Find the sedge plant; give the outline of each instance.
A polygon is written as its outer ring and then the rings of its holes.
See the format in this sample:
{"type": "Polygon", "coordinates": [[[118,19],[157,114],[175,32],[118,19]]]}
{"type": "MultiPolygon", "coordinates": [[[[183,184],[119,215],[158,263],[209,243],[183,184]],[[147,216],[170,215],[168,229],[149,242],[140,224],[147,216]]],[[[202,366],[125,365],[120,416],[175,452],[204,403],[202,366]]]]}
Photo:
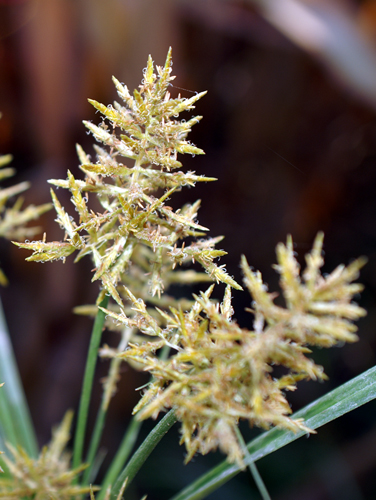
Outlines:
{"type": "Polygon", "coordinates": [[[178,494],[175,499],[184,500],[202,498],[248,466],[263,498],[270,498],[255,465],[256,460],[304,434],[310,433],[325,423],[376,397],[376,374],[372,370],[317,401],[294,416],[285,393],[295,390],[301,379],[325,380],[325,372],[310,357],[310,346],[327,347],[357,340],[355,321],[366,313],[352,299],[363,287],[355,282],[366,259],[357,259],[347,267],[342,265],[326,276],[321,275],[323,234],[318,233],[302,271],[294,253],[292,237],[277,246],[277,265],[284,305],[277,305],[258,271],[254,271],[242,256],[243,286],[237,283],[217,261],[227,253],[218,246],[223,237],[207,237],[207,230],[196,220],[200,201],[174,209],[167,204],[176,191],[215,179],[184,171],[178,154],[204,154],[186,138],[192,127],[200,121],[201,115],[180,120],[179,114],[193,110],[205,91],[188,98],[170,96],[172,61],[170,48],[164,66],[155,66],[150,55],[140,87],[131,94],[127,86],[112,78],[121,101],[106,106],[93,100],[88,100],[102,116],[102,123],[83,122],[96,141],[94,161],[79,145],[77,149],[83,179],[77,179],[68,171],[67,178],[49,180],[53,186],[69,190],[76,217],[68,214],[52,188],[51,194],[57,222],[64,232],[62,241],[48,242],[46,238],[14,244],[33,252],[26,260],[42,262],[63,261],[74,253],[76,262],[89,255],[94,267],[92,281],[100,282],[96,305],[76,307],[76,312],[95,316],[74,437],[72,457],[66,452],[71,416],[69,412],[50,445],[34,458],[23,446],[8,446],[6,481],[0,479],[0,498],[55,499],[80,498],[87,492],[92,500],[120,499],[147,458],[173,424],[178,421],[188,463],[196,453],[205,454],[218,448],[226,455],[226,461],[178,494]],[[99,447],[109,405],[120,376],[120,367],[125,362],[151,376],[134,411],[134,416],[100,485],[95,486],[99,447]],[[84,444],[97,355],[111,360],[95,425],[85,455],[84,444]],[[233,290],[250,294],[249,328],[240,328],[231,302],[233,290]],[[142,420],[165,413],[141,446],[131,455],[142,420]],[[190,298],[176,298],[171,291],[171,285],[201,283],[202,291],[190,298]],[[258,439],[246,444],[238,428],[242,420],[266,430],[258,439]],[[117,346],[100,345],[103,328],[118,332],[117,346]],[[211,297],[217,282],[226,285],[221,303],[211,297]],[[48,477],[48,481],[40,484],[36,478],[48,477]],[[48,460],[56,468],[45,469],[48,460]],[[274,369],[283,366],[283,376],[274,369]]]}

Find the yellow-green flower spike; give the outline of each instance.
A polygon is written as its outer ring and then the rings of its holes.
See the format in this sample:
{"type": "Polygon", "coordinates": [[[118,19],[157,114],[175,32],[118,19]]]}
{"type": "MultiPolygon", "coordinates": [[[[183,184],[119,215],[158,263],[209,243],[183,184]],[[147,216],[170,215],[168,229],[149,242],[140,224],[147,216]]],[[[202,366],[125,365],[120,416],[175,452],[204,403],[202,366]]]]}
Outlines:
{"type": "MultiPolygon", "coordinates": [[[[326,278],[319,273],[323,262],[321,255],[322,234],[318,234],[312,252],[306,257],[307,268],[302,277],[293,249],[290,237],[286,245],[279,244],[277,248],[278,264],[276,268],[281,276],[281,286],[287,307],[274,305],[275,294],[268,292],[259,272],[252,271],[243,256],[241,264],[244,275],[244,282],[252,297],[252,311],[254,315],[254,329],[241,329],[233,318],[234,313],[231,303],[231,287],[227,286],[222,304],[218,304],[210,298],[212,287],[198,296],[188,312],[171,308],[169,314],[158,309],[166,326],[158,330],[148,327],[155,320],[146,309],[131,323],[124,310],[120,315],[106,312],[125,325],[136,326],[147,335],[155,335],[159,339],[131,344],[122,352],[106,349],[102,350],[102,356],[123,359],[151,373],[153,380],[134,410],[140,419],[157,416],[159,412],[172,407],[182,424],[182,441],[187,446],[187,462],[198,452],[203,454],[218,447],[228,456],[228,460],[244,466],[242,446],[238,441],[236,429],[240,419],[248,420],[250,424],[267,429],[272,425],[296,432],[300,430],[311,432],[301,420],[293,420],[285,392],[293,390],[300,379],[326,379],[323,369],[307,357],[310,345],[328,347],[338,342],[356,340],[356,327],[352,322],[365,314],[365,310],[350,301],[362,287],[353,283],[365,261],[359,260],[347,267],[341,266],[326,278]],[[171,357],[166,360],[159,359],[157,352],[163,345],[171,347],[171,357]],[[275,365],[282,365],[288,373],[279,377],[273,372],[275,365]]],[[[210,263],[210,252],[207,259],[210,263]]]]}
{"type": "Polygon", "coordinates": [[[198,202],[174,210],[167,205],[168,198],[185,186],[193,186],[197,183],[216,180],[191,172],[175,171],[182,166],[178,154],[204,154],[201,150],[186,140],[192,126],[200,121],[201,116],[180,120],[180,113],[193,110],[197,102],[206,92],[200,92],[189,98],[171,97],[169,89],[172,79],[172,52],[170,48],[164,66],[155,68],[152,59],[149,55],[142,85],[131,94],[126,86],[113,78],[119,96],[123,102],[106,106],[90,98],[89,102],[102,114],[103,120],[99,125],[83,122],[101,146],[95,145],[96,161],[91,160],[86,152],[78,145],[77,152],[85,179],[76,179],[69,170],[66,179],[52,179],[50,184],[70,190],[72,204],[78,216],[74,217],[61,205],[55,192],[51,190],[51,196],[57,216],[56,220],[64,232],[64,242],[25,242],[17,246],[34,252],[27,260],[42,261],[63,260],[77,250],[76,261],[90,254],[95,267],[93,281],[98,280],[119,306],[123,305],[123,286],[133,282],[138,294],[149,301],[153,297],[163,301],[162,296],[176,280],[172,273],[177,266],[200,262],[208,276],[194,271],[184,274],[184,283],[211,280],[228,284],[237,289],[242,289],[226,272],[223,266],[218,266],[214,261],[227,253],[214,248],[219,239],[193,240],[188,246],[183,242],[187,237],[200,238],[209,230],[197,221],[198,202]]]}

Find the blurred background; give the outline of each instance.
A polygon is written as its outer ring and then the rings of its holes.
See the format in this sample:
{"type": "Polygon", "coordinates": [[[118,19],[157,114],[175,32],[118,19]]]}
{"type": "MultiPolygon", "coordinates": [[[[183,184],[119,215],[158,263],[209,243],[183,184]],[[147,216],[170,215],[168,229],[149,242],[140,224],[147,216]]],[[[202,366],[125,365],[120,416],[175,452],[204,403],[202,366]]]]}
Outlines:
{"type": "MultiPolygon", "coordinates": [[[[109,104],[117,97],[110,75],[134,88],[139,85],[149,52],[157,64],[163,65],[169,45],[173,47],[175,86],[170,93],[190,97],[192,91],[209,90],[195,110],[205,119],[195,127],[190,138],[207,156],[181,158],[186,169],[218,178],[218,181],[176,194],[174,204],[203,199],[198,222],[211,229],[211,236],[226,235],[222,247],[230,254],[221,261],[238,281],[242,280],[238,262],[243,252],[252,266],[261,270],[271,290],[277,289],[277,278],[270,265],[275,262],[275,245],[291,233],[300,257],[307,253],[318,230],[325,231],[326,272],[363,254],[370,259],[360,278],[366,287],[360,302],[370,312],[359,324],[359,343],[313,354],[331,378],[325,384],[301,383],[301,389],[290,397],[294,411],[375,364],[376,353],[376,0],[0,0],[0,154],[12,153],[18,181],[30,180],[33,186],[25,195],[25,203],[41,204],[50,201],[48,178],[66,178],[67,168],[79,177],[74,144],[78,142],[90,153],[92,138],[86,135],[82,119],[98,121],[87,97],[109,104]]],[[[77,409],[91,320],[73,315],[72,307],[96,301],[97,283],[91,284],[91,262],[40,265],[23,261],[27,254],[6,242],[0,242],[1,265],[10,279],[10,285],[0,293],[40,445],[49,441],[51,426],[60,421],[67,407],[77,409]]],[[[375,401],[319,430],[318,436],[302,439],[257,463],[274,500],[363,500],[376,498],[376,406],[375,401]]],[[[149,500],[167,499],[224,457],[217,453],[182,466],[184,454],[175,428],[150,458],[150,468],[140,476],[126,498],[137,499],[147,492],[149,500]]],[[[110,410],[109,423],[103,444],[109,460],[121,438],[138,394],[134,391],[145,379],[124,366],[122,383],[110,410]]],[[[248,474],[240,475],[210,497],[217,500],[258,498],[248,474]]],[[[242,311],[251,302],[246,293],[234,292],[235,315],[242,326],[251,325],[252,318],[242,311]]],[[[49,240],[59,240],[63,237],[51,211],[40,220],[49,240]]],[[[106,372],[106,364],[100,361],[93,409],[100,399],[99,380],[106,372]]],[[[60,189],[61,203],[69,208],[69,197],[60,189]]],[[[247,439],[255,431],[243,428],[247,439]]]]}

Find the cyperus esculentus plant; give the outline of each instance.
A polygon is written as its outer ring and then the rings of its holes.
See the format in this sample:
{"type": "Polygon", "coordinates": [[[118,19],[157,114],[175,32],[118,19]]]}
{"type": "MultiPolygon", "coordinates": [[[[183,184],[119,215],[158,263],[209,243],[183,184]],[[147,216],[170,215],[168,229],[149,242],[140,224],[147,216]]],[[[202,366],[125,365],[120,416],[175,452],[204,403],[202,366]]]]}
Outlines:
{"type": "MultiPolygon", "coordinates": [[[[177,153],[204,154],[186,140],[191,127],[202,118],[198,116],[185,121],[176,119],[181,112],[191,110],[204,92],[189,98],[170,98],[171,64],[171,49],[163,66],[155,69],[150,55],[142,84],[131,96],[126,86],[113,79],[123,104],[116,103],[107,107],[90,99],[90,103],[104,116],[100,126],[85,122],[86,127],[104,147],[94,146],[97,155],[94,163],[79,145],[77,149],[85,179],[77,180],[69,171],[67,180],[50,180],[52,184],[69,190],[78,216],[77,221],[67,213],[51,189],[58,222],[65,232],[64,242],[35,241],[16,244],[34,252],[27,260],[38,261],[62,260],[77,251],[76,262],[86,255],[91,255],[95,269],[93,280],[100,280],[103,285],[96,304],[101,304],[93,334],[87,370],[78,420],[73,463],[74,468],[82,463],[83,437],[94,368],[103,324],[121,333],[118,348],[102,347],[101,356],[113,358],[98,419],[100,429],[117,380],[121,359],[151,373],[151,380],[134,411],[139,419],[157,416],[161,410],[172,409],[174,417],[182,423],[182,439],[188,451],[187,462],[197,451],[204,454],[218,446],[228,455],[228,460],[244,468],[247,452],[238,430],[240,418],[266,429],[273,426],[295,431],[311,432],[302,420],[290,418],[291,410],[285,396],[285,391],[294,390],[299,379],[325,379],[323,369],[308,358],[309,346],[329,347],[339,342],[352,342],[357,339],[353,322],[366,312],[351,301],[363,286],[354,283],[365,260],[357,260],[347,267],[341,266],[326,277],[321,276],[323,234],[318,234],[302,275],[293,251],[292,238],[277,247],[277,265],[285,306],[274,304],[275,294],[268,293],[260,273],[251,271],[244,256],[241,263],[245,285],[252,297],[253,328],[244,330],[237,325],[231,303],[231,288],[243,290],[214,260],[227,253],[214,247],[222,238],[204,238],[207,229],[196,221],[199,202],[174,210],[166,204],[171,195],[185,186],[214,179],[179,170],[182,166],[177,153]],[[222,304],[210,299],[214,285],[191,300],[168,297],[168,287],[174,283],[193,283],[199,281],[215,281],[227,284],[222,304]],[[204,273],[181,267],[196,261],[204,268],[204,273]],[[276,364],[285,368],[285,375],[278,378],[273,371],[276,364]],[[110,295],[115,302],[107,307],[105,295],[110,295]],[[97,203],[90,206],[89,199],[95,196],[97,203]]],[[[116,480],[116,487],[111,498],[116,498],[125,479],[133,476],[127,467],[121,475],[115,466],[116,474],[110,473],[98,498],[103,499],[107,485],[116,480]]],[[[95,431],[88,456],[90,470],[100,434],[95,431]]]]}

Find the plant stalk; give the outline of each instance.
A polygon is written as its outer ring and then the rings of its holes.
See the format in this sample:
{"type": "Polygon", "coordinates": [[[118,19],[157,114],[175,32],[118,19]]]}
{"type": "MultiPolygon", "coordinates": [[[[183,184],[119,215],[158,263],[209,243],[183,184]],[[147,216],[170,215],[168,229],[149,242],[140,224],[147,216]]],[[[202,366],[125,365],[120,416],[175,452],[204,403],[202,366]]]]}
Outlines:
{"type": "Polygon", "coordinates": [[[258,489],[263,500],[272,500],[269,494],[261,476],[258,470],[256,465],[249,454],[247,446],[241,433],[238,427],[236,427],[235,431],[240,445],[244,453],[244,456],[247,460],[248,467],[252,475],[258,489]]]}
{"type": "Polygon", "coordinates": [[[131,459],[118,477],[111,492],[111,500],[116,500],[118,494],[125,480],[127,479],[127,488],[154,449],[163,437],[167,433],[177,420],[174,410],[170,410],[156,426],[152,430],[134,454],[131,459]]]}
{"type": "MultiPolygon", "coordinates": [[[[101,404],[97,416],[96,421],[90,442],[89,449],[86,459],[86,463],[89,464],[87,468],[84,472],[82,483],[85,485],[94,480],[92,476],[92,472],[95,460],[95,456],[97,452],[102,435],[108,410],[109,405],[115,389],[120,366],[122,360],[118,358],[111,359],[109,373],[104,384],[101,404]]],[[[124,350],[128,343],[132,329],[125,329],[120,343],[117,350],[121,351],[124,350]]],[[[119,473],[124,463],[123,461],[118,472],[119,473]]]]}
{"type": "MultiPolygon", "coordinates": [[[[128,458],[137,439],[142,423],[142,422],[133,417],[126,431],[121,444],[114,459],[113,459],[105,477],[103,481],[101,490],[98,496],[98,500],[103,500],[108,487],[115,482],[128,458]]],[[[164,346],[161,350],[159,358],[166,360],[170,351],[170,346],[164,346]]],[[[125,337],[126,343],[128,342],[128,337],[125,337]]],[[[121,360],[115,359],[112,362],[121,360]]],[[[122,347],[121,343],[118,350],[122,347]]]]}
{"type": "MultiPolygon", "coordinates": [[[[92,332],[88,353],[84,377],[80,402],[78,414],[77,425],[74,442],[72,466],[75,468],[80,466],[82,462],[83,449],[90,401],[93,383],[95,369],[98,355],[98,351],[104,326],[105,314],[101,309],[98,309],[92,332]]],[[[110,297],[106,295],[100,304],[101,307],[106,308],[110,297]]]]}
{"type": "Polygon", "coordinates": [[[102,482],[100,491],[97,496],[97,500],[103,500],[107,490],[110,485],[114,484],[131,452],[139,434],[142,422],[133,417],[129,425],[128,426],[116,455],[112,461],[110,466],[102,482]]]}

